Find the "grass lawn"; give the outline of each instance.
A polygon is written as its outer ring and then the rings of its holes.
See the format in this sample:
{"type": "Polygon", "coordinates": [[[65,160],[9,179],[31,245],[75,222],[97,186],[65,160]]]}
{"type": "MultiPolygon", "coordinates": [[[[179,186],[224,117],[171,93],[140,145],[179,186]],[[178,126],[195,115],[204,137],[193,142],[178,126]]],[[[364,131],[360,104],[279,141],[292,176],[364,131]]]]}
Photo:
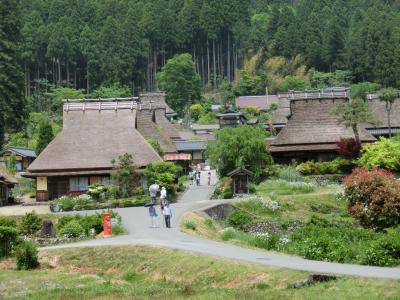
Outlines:
{"type": "Polygon", "coordinates": [[[297,289],[290,287],[294,281],[306,279],[309,273],[277,268],[259,266],[175,250],[141,246],[125,246],[123,247],[107,247],[54,250],[47,250],[40,253],[41,268],[37,270],[29,271],[16,271],[14,260],[0,261],[0,294],[2,299],[150,299],[318,299],[400,299],[400,281],[344,277],[339,278],[335,281],[317,284],[297,289]]]}

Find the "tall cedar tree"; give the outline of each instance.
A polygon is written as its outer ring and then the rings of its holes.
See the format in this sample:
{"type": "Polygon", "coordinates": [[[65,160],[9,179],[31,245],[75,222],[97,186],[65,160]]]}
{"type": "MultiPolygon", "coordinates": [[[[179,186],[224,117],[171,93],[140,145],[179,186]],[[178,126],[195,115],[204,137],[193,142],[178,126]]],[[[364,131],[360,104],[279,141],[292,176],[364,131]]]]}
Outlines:
{"type": "Polygon", "coordinates": [[[174,110],[181,114],[196,100],[200,100],[201,86],[201,82],[200,77],[197,73],[190,54],[178,54],[169,60],[157,77],[161,88],[166,92],[166,101],[174,110]]]}
{"type": "Polygon", "coordinates": [[[54,136],[51,124],[48,120],[42,121],[39,127],[39,132],[37,145],[36,150],[37,154],[40,154],[47,146],[52,140],[54,136]]]}
{"type": "Polygon", "coordinates": [[[0,1],[0,150],[4,142],[4,133],[6,129],[13,130],[17,130],[21,129],[25,115],[24,86],[23,73],[18,63],[18,45],[20,37],[20,22],[19,1],[16,0],[0,1]]]}

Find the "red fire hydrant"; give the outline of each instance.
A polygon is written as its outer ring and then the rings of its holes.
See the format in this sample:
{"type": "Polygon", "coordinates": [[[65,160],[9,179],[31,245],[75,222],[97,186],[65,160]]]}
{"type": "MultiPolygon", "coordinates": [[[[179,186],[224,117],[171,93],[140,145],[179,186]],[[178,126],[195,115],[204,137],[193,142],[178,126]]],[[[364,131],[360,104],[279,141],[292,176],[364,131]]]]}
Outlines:
{"type": "Polygon", "coordinates": [[[109,212],[105,211],[103,215],[103,236],[104,238],[113,236],[112,235],[112,230],[111,217],[109,212]]]}

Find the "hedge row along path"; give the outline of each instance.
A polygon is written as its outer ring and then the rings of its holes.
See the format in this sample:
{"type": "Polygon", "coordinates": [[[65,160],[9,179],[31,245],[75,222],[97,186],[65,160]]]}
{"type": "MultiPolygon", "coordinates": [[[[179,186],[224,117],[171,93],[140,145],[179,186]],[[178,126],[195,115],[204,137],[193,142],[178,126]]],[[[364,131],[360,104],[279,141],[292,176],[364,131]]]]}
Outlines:
{"type": "MultiPolygon", "coordinates": [[[[400,279],[400,268],[366,266],[325,262],[308,260],[297,257],[271,252],[253,250],[188,235],[179,231],[179,221],[183,214],[190,211],[202,209],[213,206],[217,203],[216,200],[209,200],[213,191],[213,187],[206,186],[206,182],[207,172],[203,172],[201,179],[201,186],[190,186],[190,187],[179,202],[172,205],[173,218],[172,219],[172,228],[168,229],[163,227],[162,222],[161,213],[158,217],[158,228],[150,228],[150,221],[147,208],[141,207],[114,209],[121,215],[123,224],[128,231],[128,235],[105,239],[85,241],[71,244],[60,245],[42,248],[40,249],[49,249],[77,247],[129,245],[135,244],[174,248],[237,260],[245,261],[261,265],[266,265],[319,273],[328,273],[340,275],[396,279],[400,279]]],[[[213,173],[213,181],[216,181],[215,171],[213,173]]]]}

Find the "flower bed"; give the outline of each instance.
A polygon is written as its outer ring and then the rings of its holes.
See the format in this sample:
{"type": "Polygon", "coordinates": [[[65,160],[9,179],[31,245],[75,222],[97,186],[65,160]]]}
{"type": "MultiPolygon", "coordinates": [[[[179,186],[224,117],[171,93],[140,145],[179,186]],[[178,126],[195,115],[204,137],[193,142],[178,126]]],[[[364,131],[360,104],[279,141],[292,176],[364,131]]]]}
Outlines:
{"type": "Polygon", "coordinates": [[[151,200],[150,197],[145,196],[141,196],[123,199],[96,200],[90,196],[85,194],[77,197],[73,197],[63,196],[53,201],[50,205],[50,209],[52,212],[75,211],[101,209],[114,208],[129,207],[142,206],[151,200]]]}

